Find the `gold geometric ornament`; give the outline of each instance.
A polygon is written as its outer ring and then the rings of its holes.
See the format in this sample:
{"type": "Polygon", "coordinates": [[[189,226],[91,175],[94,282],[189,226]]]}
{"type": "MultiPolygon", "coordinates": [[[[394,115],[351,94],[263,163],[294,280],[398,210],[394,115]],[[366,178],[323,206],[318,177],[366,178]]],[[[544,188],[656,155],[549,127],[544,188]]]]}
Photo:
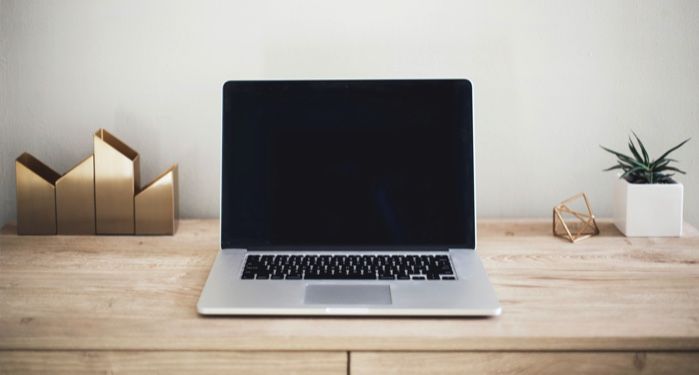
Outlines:
{"type": "Polygon", "coordinates": [[[29,153],[25,152],[17,158],[15,163],[16,169],[17,224],[17,232],[21,235],[33,235],[56,234],[56,224],[55,185],[60,175],[52,169],[29,153]]]}
{"type": "Polygon", "coordinates": [[[95,201],[94,178],[94,156],[90,155],[67,172],[56,181],[56,200],[57,230],[58,234],[68,234],[72,235],[81,234],[95,234],[95,201]]]}
{"type": "Polygon", "coordinates": [[[178,216],[178,169],[176,163],[156,178],[135,195],[135,234],[140,235],[170,235],[175,234],[178,216]]]}
{"type": "Polygon", "coordinates": [[[140,161],[139,154],[113,135],[102,128],[93,135],[94,147],[94,172],[96,234],[135,234],[134,198],[140,183],[140,161]]]}
{"type": "Polygon", "coordinates": [[[146,234],[153,235],[174,234],[177,228],[179,200],[178,185],[178,169],[176,164],[161,174],[145,187],[140,188],[140,157],[138,153],[106,130],[100,128],[93,136],[93,154],[87,157],[62,176],[30,154],[24,153],[16,159],[17,230],[18,235],[59,234],[146,234]]]}
{"type": "Polygon", "coordinates": [[[561,202],[553,208],[553,235],[558,237],[565,238],[574,243],[593,236],[599,234],[599,229],[596,223],[587,194],[585,193],[579,193],[561,202]],[[583,210],[573,208],[575,204],[580,205],[584,203],[583,210]]]}

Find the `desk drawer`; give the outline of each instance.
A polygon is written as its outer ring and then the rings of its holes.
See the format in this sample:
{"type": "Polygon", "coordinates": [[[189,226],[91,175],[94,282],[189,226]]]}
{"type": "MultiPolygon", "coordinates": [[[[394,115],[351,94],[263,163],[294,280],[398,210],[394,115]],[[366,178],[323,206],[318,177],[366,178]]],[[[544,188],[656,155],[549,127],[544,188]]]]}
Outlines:
{"type": "Polygon", "coordinates": [[[517,352],[363,352],[352,352],[350,358],[350,373],[354,375],[375,374],[398,374],[402,375],[419,374],[517,374],[645,374],[699,374],[699,353],[690,352],[517,352]]]}
{"type": "Polygon", "coordinates": [[[347,374],[347,352],[236,352],[214,351],[41,351],[0,351],[0,374],[91,374],[95,373],[122,374],[140,373],[145,374],[157,373],[164,374],[269,374],[273,373],[286,374],[347,374]]]}

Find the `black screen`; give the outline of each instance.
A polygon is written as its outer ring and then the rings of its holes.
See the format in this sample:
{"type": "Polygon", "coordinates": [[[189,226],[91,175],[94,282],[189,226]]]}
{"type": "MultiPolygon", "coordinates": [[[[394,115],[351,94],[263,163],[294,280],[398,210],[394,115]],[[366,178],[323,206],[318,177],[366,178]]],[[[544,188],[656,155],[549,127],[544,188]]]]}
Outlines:
{"type": "Polygon", "coordinates": [[[273,249],[396,249],[473,248],[475,244],[471,84],[466,80],[405,80],[363,81],[229,81],[223,87],[223,101],[221,239],[223,248],[273,249]]]}

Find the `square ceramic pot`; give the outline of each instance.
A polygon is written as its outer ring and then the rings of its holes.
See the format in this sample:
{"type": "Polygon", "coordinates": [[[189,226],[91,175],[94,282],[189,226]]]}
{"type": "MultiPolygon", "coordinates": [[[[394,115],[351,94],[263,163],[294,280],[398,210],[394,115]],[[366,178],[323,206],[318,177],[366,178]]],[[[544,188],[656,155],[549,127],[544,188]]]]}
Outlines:
{"type": "Polygon", "coordinates": [[[628,237],[676,237],[681,236],[683,223],[683,187],[682,183],[666,184],[632,184],[622,178],[617,178],[614,189],[614,221],[619,230],[628,237]]]}

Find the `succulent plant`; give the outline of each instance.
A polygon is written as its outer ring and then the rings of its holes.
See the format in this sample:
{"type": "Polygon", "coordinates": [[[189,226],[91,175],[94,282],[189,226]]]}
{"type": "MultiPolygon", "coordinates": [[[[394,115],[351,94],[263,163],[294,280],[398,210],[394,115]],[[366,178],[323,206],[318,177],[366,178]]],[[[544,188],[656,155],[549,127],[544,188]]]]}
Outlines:
{"type": "Polygon", "coordinates": [[[624,170],[620,177],[625,179],[630,183],[644,184],[665,183],[676,183],[671,177],[675,174],[667,172],[675,172],[685,174],[685,172],[669,164],[673,162],[677,162],[677,160],[668,158],[668,155],[682,146],[692,138],[687,139],[664,153],[656,159],[652,160],[643,144],[635,132],[632,132],[639,146],[636,146],[630,136],[628,146],[633,156],[629,156],[602,146],[602,149],[613,154],[617,157],[617,164],[603,171],[609,171],[619,169],[624,170]]]}

